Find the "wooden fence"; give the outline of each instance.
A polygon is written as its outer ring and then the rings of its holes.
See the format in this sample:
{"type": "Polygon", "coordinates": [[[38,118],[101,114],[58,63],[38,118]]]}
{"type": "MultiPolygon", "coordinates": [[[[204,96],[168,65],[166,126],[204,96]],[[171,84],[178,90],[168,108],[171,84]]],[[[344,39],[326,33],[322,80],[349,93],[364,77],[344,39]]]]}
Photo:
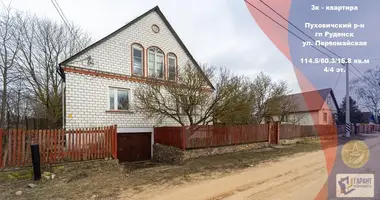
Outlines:
{"type": "Polygon", "coordinates": [[[175,147],[179,148],[183,148],[184,143],[182,142],[184,141],[183,138],[184,136],[183,131],[183,127],[155,127],[154,130],[154,142],[157,143],[175,147]]]}
{"type": "MultiPolygon", "coordinates": [[[[175,127],[154,127],[154,142],[183,149],[203,148],[251,143],[268,141],[269,137],[269,128],[268,124],[253,124],[249,125],[240,125],[230,126],[218,125],[175,127]]],[[[345,125],[299,125],[281,124],[278,132],[280,139],[290,139],[304,137],[320,136],[326,138],[336,137],[340,134],[345,134],[345,125]]],[[[370,133],[380,131],[380,125],[369,125],[360,125],[356,127],[358,133],[370,133]]],[[[352,130],[353,132],[355,130],[353,125],[352,130]]]]}
{"type": "Polygon", "coordinates": [[[229,126],[209,126],[187,127],[185,128],[186,132],[185,136],[186,140],[185,143],[187,149],[211,147],[242,144],[258,142],[268,141],[268,124],[260,124],[256,125],[251,125],[229,126]]]}
{"type": "MultiPolygon", "coordinates": [[[[297,125],[285,124],[281,124],[280,127],[280,139],[288,139],[306,137],[321,136],[334,136],[336,137],[341,129],[339,126],[331,125],[297,125]]],[[[344,124],[343,127],[344,129],[344,124]]]]}
{"type": "Polygon", "coordinates": [[[191,126],[181,127],[154,127],[154,139],[155,143],[157,143],[184,149],[203,148],[212,147],[241,144],[257,142],[268,141],[268,124],[257,124],[259,125],[251,124],[253,125],[229,126],[218,125],[212,126],[197,126],[189,127],[191,126]]]}
{"type": "Polygon", "coordinates": [[[68,130],[59,129],[51,130],[14,130],[4,131],[0,130],[0,168],[30,166],[32,163],[30,146],[33,144],[39,144],[40,160],[42,165],[47,164],[52,164],[64,162],[89,160],[96,159],[109,158],[111,157],[116,158],[117,149],[116,148],[116,126],[109,126],[105,127],[68,130]]]}

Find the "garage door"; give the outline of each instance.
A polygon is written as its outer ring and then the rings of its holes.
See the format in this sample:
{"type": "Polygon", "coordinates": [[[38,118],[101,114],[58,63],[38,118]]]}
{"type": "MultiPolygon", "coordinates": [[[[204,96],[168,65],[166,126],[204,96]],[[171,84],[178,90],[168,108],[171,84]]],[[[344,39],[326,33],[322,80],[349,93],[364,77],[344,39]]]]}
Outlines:
{"type": "Polygon", "coordinates": [[[118,133],[118,142],[117,140],[118,146],[118,158],[120,162],[142,161],[151,159],[151,133],[118,133]]]}

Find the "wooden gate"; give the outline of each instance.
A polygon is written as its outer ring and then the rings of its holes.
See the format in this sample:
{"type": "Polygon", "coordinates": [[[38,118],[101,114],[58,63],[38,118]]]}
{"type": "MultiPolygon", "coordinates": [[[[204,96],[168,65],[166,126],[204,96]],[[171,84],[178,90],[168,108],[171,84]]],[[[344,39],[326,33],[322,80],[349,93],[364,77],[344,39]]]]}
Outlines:
{"type": "Polygon", "coordinates": [[[269,135],[268,133],[269,137],[268,140],[269,144],[278,144],[279,142],[279,126],[280,128],[279,122],[271,122],[268,127],[269,129],[269,135]]]}

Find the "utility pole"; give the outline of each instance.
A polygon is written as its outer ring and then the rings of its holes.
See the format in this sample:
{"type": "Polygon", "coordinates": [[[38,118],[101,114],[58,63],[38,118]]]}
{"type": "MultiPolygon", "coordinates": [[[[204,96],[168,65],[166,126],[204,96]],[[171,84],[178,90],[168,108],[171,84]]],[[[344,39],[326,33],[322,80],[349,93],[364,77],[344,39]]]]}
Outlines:
{"type": "Polygon", "coordinates": [[[351,128],[350,117],[350,103],[349,86],[349,64],[347,60],[347,58],[345,63],[346,67],[346,120],[345,118],[346,124],[346,137],[350,137],[351,128]]]}

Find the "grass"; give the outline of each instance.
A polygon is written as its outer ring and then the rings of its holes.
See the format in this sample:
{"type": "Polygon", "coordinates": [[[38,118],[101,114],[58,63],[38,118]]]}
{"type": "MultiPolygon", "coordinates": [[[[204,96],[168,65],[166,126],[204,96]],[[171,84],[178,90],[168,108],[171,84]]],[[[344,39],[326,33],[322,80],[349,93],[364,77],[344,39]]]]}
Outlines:
{"type": "MultiPolygon", "coordinates": [[[[115,199],[123,190],[127,190],[130,197],[145,191],[160,187],[170,187],[175,185],[207,179],[218,178],[267,161],[273,161],[285,156],[293,155],[297,153],[320,150],[320,144],[317,142],[308,144],[298,144],[281,148],[268,148],[252,151],[241,152],[198,158],[186,161],[183,165],[168,165],[157,163],[147,163],[129,164],[121,166],[112,161],[93,162],[88,164],[84,164],[80,163],[66,166],[53,167],[52,170],[58,177],[53,180],[45,180],[37,182],[38,187],[34,188],[28,188],[27,184],[33,182],[30,177],[25,178],[22,174],[14,179],[5,178],[0,183],[0,199],[115,199]],[[20,190],[24,193],[20,196],[16,196],[15,193],[20,190]]],[[[0,177],[8,177],[8,172],[0,172],[0,177]]]]}

